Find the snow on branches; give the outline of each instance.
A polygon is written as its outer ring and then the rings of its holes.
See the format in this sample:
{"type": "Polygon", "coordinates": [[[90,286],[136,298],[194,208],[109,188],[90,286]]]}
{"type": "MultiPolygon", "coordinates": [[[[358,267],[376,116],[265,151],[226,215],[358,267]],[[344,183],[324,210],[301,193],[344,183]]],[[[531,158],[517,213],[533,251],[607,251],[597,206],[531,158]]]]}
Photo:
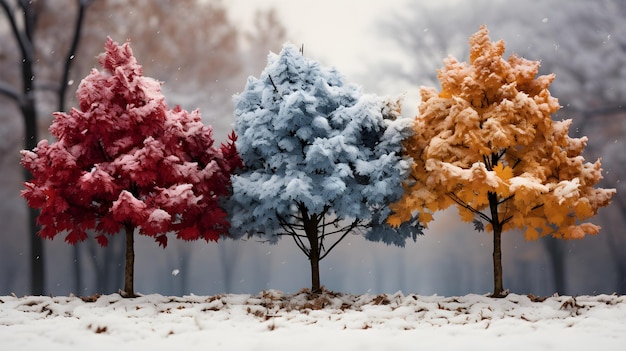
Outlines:
{"type": "Polygon", "coordinates": [[[87,239],[87,230],[94,229],[99,232],[98,243],[107,246],[106,234],[116,234],[129,224],[139,229],[139,233],[153,237],[164,247],[167,243],[167,232],[176,232],[179,238],[187,240],[217,240],[220,235],[227,234],[229,226],[226,214],[219,203],[221,197],[229,195],[230,175],[241,163],[235,145],[236,135],[232,134],[228,143],[215,148],[211,127],[203,125],[199,111],[188,112],[178,107],[169,109],[161,90],[161,83],[149,77],[144,77],[128,43],[119,45],[109,38],[105,46],[106,52],[98,58],[103,71],[93,70],[81,83],[77,92],[80,109],[73,109],[68,113],[56,113],[50,131],[57,141],[51,144],[43,139],[33,151],[22,151],[22,163],[33,176],[22,193],[31,207],[42,209],[38,219],[42,226],[40,236],[51,239],[58,233],[67,232],[66,241],[72,244],[87,239]]]}
{"type": "Polygon", "coordinates": [[[394,213],[389,218],[389,224],[398,225],[410,218],[414,211],[420,212],[420,222],[427,224],[431,219],[434,212],[455,205],[463,221],[487,223],[486,230],[494,232],[494,297],[503,294],[500,240],[501,233],[515,228],[525,230],[525,237],[530,240],[547,235],[567,239],[581,238],[586,234],[597,234],[600,228],[584,220],[596,214],[599,208],[609,204],[615,189],[593,188],[602,178],[600,160],[593,163],[586,162],[581,154],[588,138],[572,138],[567,135],[571,120],[553,121],[551,117],[560,107],[557,99],[551,96],[548,89],[555,75],[537,76],[540,64],[513,55],[506,60],[502,57],[505,51],[504,42],[491,42],[487,28],[483,26],[470,39],[470,63],[460,62],[449,56],[438,75],[442,88],[439,92],[432,88],[422,88],[419,114],[415,119],[415,132],[404,144],[408,154],[414,161],[409,182],[405,183],[405,192],[401,200],[391,206],[394,213]]]}
{"type": "MultiPolygon", "coordinates": [[[[261,230],[270,241],[277,240],[282,220],[289,220],[298,204],[304,206],[309,213],[330,215],[367,221],[372,218],[372,209],[376,207],[384,221],[389,211],[382,206],[394,199],[398,199],[402,190],[400,185],[408,170],[408,162],[401,157],[402,142],[410,133],[411,125],[409,120],[400,118],[398,102],[360,93],[357,86],[345,83],[343,76],[333,68],[322,67],[318,62],[305,58],[294,46],[286,45],[279,55],[271,54],[267,66],[259,78],[249,78],[245,90],[235,97],[236,117],[235,129],[239,136],[237,144],[246,168],[233,179],[233,197],[237,210],[233,211],[233,225],[251,234],[261,230]]],[[[397,238],[397,244],[406,238],[397,238]]]]}
{"type": "Polygon", "coordinates": [[[445,60],[445,67],[438,72],[443,91],[438,92],[431,88],[421,88],[422,101],[415,122],[415,132],[404,144],[415,163],[412,173],[415,183],[409,184],[402,200],[392,206],[394,213],[389,222],[397,224],[408,218],[411,211],[421,211],[423,222],[428,223],[433,212],[456,204],[463,219],[470,222],[476,217],[489,223],[486,229],[493,230],[489,212],[490,196],[495,196],[499,221],[504,231],[515,228],[525,229],[527,239],[535,239],[539,236],[550,235],[562,238],[581,238],[585,233],[596,234],[599,228],[595,225],[577,223],[596,214],[599,208],[608,204],[615,191],[610,189],[593,188],[602,178],[600,162],[587,163],[581,155],[588,138],[572,138],[567,135],[571,120],[553,121],[550,116],[560,108],[557,99],[551,96],[548,89],[555,75],[537,76],[540,62],[527,60],[513,55],[506,60],[502,58],[505,49],[503,41],[492,43],[489,38],[487,28],[483,26],[470,40],[470,63],[462,63],[451,57],[445,60]]]}
{"type": "Polygon", "coordinates": [[[348,233],[360,228],[365,231],[368,238],[403,245],[407,237],[415,238],[420,226],[406,225],[396,231],[385,223],[389,210],[387,204],[400,198],[402,191],[402,183],[408,172],[409,163],[401,156],[402,142],[411,132],[411,120],[399,118],[399,103],[375,96],[362,94],[356,85],[348,84],[336,69],[324,67],[312,60],[305,58],[294,46],[286,45],[278,55],[270,53],[268,65],[258,78],[250,77],[243,92],[235,96],[235,130],[239,136],[237,144],[245,166],[244,170],[233,178],[232,213],[231,221],[236,235],[258,235],[273,243],[283,235],[293,236],[300,249],[312,260],[324,250],[330,251],[335,245],[325,244],[324,239],[335,233],[342,239],[348,233]]]}

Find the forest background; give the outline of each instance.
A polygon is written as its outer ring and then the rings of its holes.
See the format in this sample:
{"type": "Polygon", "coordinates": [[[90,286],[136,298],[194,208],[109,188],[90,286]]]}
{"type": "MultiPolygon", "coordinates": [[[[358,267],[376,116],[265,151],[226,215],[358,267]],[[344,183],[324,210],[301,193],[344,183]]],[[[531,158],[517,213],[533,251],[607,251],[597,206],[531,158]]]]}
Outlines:
{"type": "MultiPolygon", "coordinates": [[[[77,105],[73,94],[80,80],[94,67],[107,35],[120,42],[128,38],[145,74],[165,82],[164,90],[169,106],[179,104],[188,111],[200,107],[204,121],[214,127],[216,140],[224,141],[233,124],[231,95],[242,90],[249,75],[259,76],[270,50],[277,53],[286,40],[304,46],[305,54],[348,75],[349,80],[363,84],[365,92],[405,96],[404,115],[411,118],[416,112],[418,86],[437,86],[436,72],[448,54],[467,61],[467,38],[484,22],[489,28],[493,39],[505,39],[508,53],[542,61],[541,73],[558,75],[550,90],[563,107],[553,119],[574,118],[573,136],[588,135],[590,140],[585,156],[589,161],[601,156],[606,180],[600,186],[619,189],[612,203],[592,221],[604,227],[598,236],[575,241],[563,241],[545,238],[525,243],[522,233],[512,232],[504,234],[505,286],[515,293],[570,294],[626,293],[626,237],[623,233],[626,217],[626,197],[620,192],[624,175],[626,112],[626,3],[618,0],[586,1],[561,0],[518,2],[495,0],[433,2],[398,0],[369,4],[356,1],[238,1],[92,0],[86,8],[78,50],[74,55],[63,106],[67,109],[77,105]]],[[[472,225],[460,221],[454,209],[437,215],[424,236],[402,248],[368,242],[359,236],[350,236],[320,265],[327,289],[352,293],[401,291],[423,294],[455,295],[488,292],[491,278],[491,234],[474,231],[472,225]]],[[[308,263],[289,240],[273,246],[250,239],[246,241],[225,240],[215,243],[172,241],[164,251],[148,238],[137,238],[136,291],[146,293],[207,295],[224,292],[252,293],[271,288],[293,293],[308,285],[308,263]]],[[[0,94],[0,241],[0,295],[31,293],[30,253],[26,203],[18,196],[24,179],[18,151],[24,148],[24,128],[19,108],[7,94],[0,94]]],[[[123,279],[123,235],[103,250],[93,240],[71,247],[60,238],[44,242],[40,259],[45,271],[43,293],[57,295],[117,292],[123,279]]],[[[33,2],[38,15],[34,34],[36,55],[34,76],[37,104],[39,138],[47,138],[53,112],[59,110],[58,94],[65,54],[70,46],[79,0],[42,1],[33,2]]],[[[19,51],[5,16],[0,19],[0,88],[21,89],[19,51]]],[[[2,1],[13,8],[15,1],[2,1]]]]}

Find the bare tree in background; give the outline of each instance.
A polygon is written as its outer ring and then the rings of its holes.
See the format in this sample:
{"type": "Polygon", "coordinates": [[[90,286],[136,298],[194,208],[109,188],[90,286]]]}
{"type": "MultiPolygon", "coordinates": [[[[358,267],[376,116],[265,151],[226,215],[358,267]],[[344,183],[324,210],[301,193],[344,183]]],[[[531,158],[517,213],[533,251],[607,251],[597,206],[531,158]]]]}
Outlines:
{"type": "MultiPolygon", "coordinates": [[[[233,78],[238,77],[243,69],[240,40],[241,34],[235,23],[230,20],[227,7],[222,1],[214,0],[200,2],[195,0],[131,0],[127,1],[101,0],[94,4],[88,16],[89,27],[85,31],[85,45],[81,46],[80,56],[92,58],[99,54],[107,35],[119,41],[130,39],[133,46],[133,51],[142,65],[144,71],[164,83],[164,91],[168,97],[168,104],[173,105],[178,104],[187,109],[201,108],[203,118],[215,128],[216,136],[220,136],[230,130],[232,105],[230,96],[235,92],[236,83],[233,78]]],[[[92,59],[82,63],[79,77],[86,75],[96,61],[92,59]]]]}
{"type": "Polygon", "coordinates": [[[457,57],[466,57],[470,54],[467,45],[468,37],[488,18],[492,17],[494,0],[477,0],[470,3],[463,2],[455,3],[452,10],[449,3],[427,2],[416,0],[407,4],[407,8],[392,13],[390,18],[379,24],[383,36],[394,43],[403,52],[407,54],[394,61],[382,62],[375,68],[377,78],[389,79],[397,82],[398,80],[408,82],[412,86],[429,86],[438,87],[437,70],[441,68],[444,59],[449,55],[457,57]],[[410,60],[405,59],[410,56],[410,60]]]}
{"type": "MultiPolygon", "coordinates": [[[[31,151],[39,140],[38,134],[37,103],[37,90],[44,88],[39,83],[38,69],[36,67],[40,54],[50,48],[38,46],[36,40],[36,33],[46,28],[46,22],[41,20],[46,18],[45,11],[48,3],[41,1],[28,1],[22,0],[11,3],[5,0],[0,0],[0,5],[10,26],[10,32],[17,45],[18,59],[15,64],[21,66],[19,79],[9,81],[21,83],[21,89],[13,87],[20,84],[11,84],[0,80],[0,94],[14,101],[19,107],[24,123],[24,148],[31,151]]],[[[37,212],[29,208],[28,215],[30,246],[31,280],[31,293],[35,295],[43,295],[45,290],[44,247],[41,238],[37,236],[38,227],[36,223],[37,212]]],[[[74,25],[66,29],[71,35],[72,39],[67,49],[60,79],[57,84],[49,87],[56,92],[59,103],[62,108],[66,89],[66,78],[69,73],[78,45],[85,12],[92,0],[75,0],[77,9],[74,25]]],[[[25,180],[30,179],[30,174],[25,171],[24,176],[25,180]]],[[[56,43],[61,48],[65,43],[56,43]]]]}
{"type": "MultiPolygon", "coordinates": [[[[205,121],[213,126],[218,140],[232,128],[232,94],[243,88],[248,75],[257,74],[264,65],[269,50],[278,50],[285,40],[285,31],[273,10],[257,12],[251,24],[245,25],[233,23],[229,16],[227,6],[220,0],[200,2],[193,0],[131,0],[127,1],[99,0],[92,4],[87,14],[81,47],[76,55],[82,59],[75,61],[75,68],[66,80],[74,82],[87,75],[96,62],[95,58],[102,50],[102,44],[108,35],[118,40],[131,39],[134,53],[142,63],[144,72],[164,82],[169,106],[179,104],[189,110],[200,107],[205,121]]],[[[122,270],[111,262],[120,262],[115,256],[124,254],[123,250],[102,250],[89,241],[76,245],[73,262],[76,279],[74,290],[78,292],[89,291],[81,277],[86,274],[85,267],[92,267],[98,272],[93,292],[104,293],[116,291],[122,270]],[[79,264],[84,258],[92,262],[87,266],[79,264]]],[[[180,263],[189,262],[194,250],[178,246],[178,242],[173,242],[174,250],[180,254],[180,263]]],[[[234,248],[224,252],[224,260],[234,267],[238,256],[238,249],[234,248]]],[[[181,289],[187,289],[186,276],[190,269],[182,269],[176,279],[182,283],[181,289]]],[[[111,240],[111,245],[116,245],[113,241],[122,240],[115,236],[111,240]]]]}
{"type": "MultiPolygon", "coordinates": [[[[542,72],[554,72],[557,76],[553,91],[563,106],[562,118],[574,118],[577,135],[602,135],[602,139],[593,137],[585,152],[595,158],[602,152],[604,156],[603,161],[606,177],[603,186],[620,188],[619,180],[626,175],[623,165],[623,155],[616,151],[615,141],[624,137],[624,123],[626,119],[626,37],[626,3],[618,0],[607,0],[590,2],[581,0],[567,1],[550,0],[542,3],[533,16],[527,17],[524,27],[531,28],[533,32],[527,37],[542,38],[530,44],[520,39],[518,50],[535,59],[542,59],[542,72]]],[[[626,243],[621,232],[616,229],[626,217],[626,195],[618,191],[611,207],[618,207],[617,216],[602,216],[603,234],[607,240],[607,249],[615,264],[617,293],[626,293],[626,243]]],[[[556,272],[565,272],[565,246],[553,240],[544,240],[556,272]]],[[[556,273],[557,285],[565,286],[565,280],[556,273]]]]}
{"type": "MultiPolygon", "coordinates": [[[[278,52],[283,44],[287,39],[285,29],[279,20],[274,9],[266,11],[256,11],[253,21],[253,25],[251,29],[243,33],[242,63],[244,70],[237,80],[239,85],[238,89],[242,89],[246,81],[247,75],[258,75],[265,66],[269,51],[278,52]]],[[[217,244],[220,258],[220,268],[225,291],[228,292],[234,292],[234,273],[240,258],[241,245],[230,240],[222,240],[217,244]]],[[[262,268],[257,265],[258,275],[263,275],[262,268]]]]}
{"type": "MultiPolygon", "coordinates": [[[[232,128],[232,94],[242,89],[248,75],[256,74],[263,67],[269,50],[278,50],[285,40],[285,31],[273,10],[259,11],[250,23],[235,23],[230,19],[226,2],[218,0],[199,1],[193,0],[100,0],[96,1],[74,0],[37,1],[15,0],[0,0],[7,21],[0,21],[0,93],[0,103],[9,102],[0,112],[0,160],[2,164],[2,191],[17,199],[21,187],[18,151],[23,147],[32,148],[39,139],[48,137],[47,129],[52,120],[52,112],[77,104],[73,92],[82,78],[96,65],[96,57],[102,50],[102,44],[108,35],[120,41],[131,39],[134,52],[142,63],[145,72],[165,83],[170,106],[178,104],[189,110],[200,107],[205,121],[213,126],[218,140],[232,128]],[[29,131],[21,148],[15,113],[27,112],[24,123],[29,131]],[[14,69],[21,63],[21,69],[14,69]]],[[[124,269],[110,262],[119,262],[115,256],[124,255],[124,250],[102,250],[89,241],[78,245],[73,253],[74,281],[72,291],[81,294],[88,291],[102,293],[116,291],[124,269]],[[96,274],[90,274],[89,269],[95,270],[96,274]]],[[[35,273],[32,293],[43,294],[45,288],[43,266],[43,245],[38,249],[39,237],[31,233],[36,253],[32,254],[35,273]]],[[[16,220],[24,215],[3,196],[2,218],[9,216],[10,228],[1,233],[3,237],[19,233],[24,227],[16,220]]],[[[14,283],[2,286],[9,291],[20,290],[12,284],[21,283],[21,273],[8,272],[9,266],[5,264],[1,275],[14,283]]],[[[2,247],[2,252],[21,256],[20,239],[6,237],[12,245],[2,247]]],[[[226,259],[233,262],[240,258],[231,252],[226,259]]],[[[181,250],[182,255],[191,255],[195,250],[181,250]]],[[[115,236],[110,245],[117,247],[115,241],[115,236]]],[[[19,200],[11,202],[22,204],[19,200]]]]}
{"type": "MultiPolygon", "coordinates": [[[[217,136],[225,135],[230,123],[230,95],[234,91],[232,78],[241,71],[237,28],[229,20],[226,7],[219,1],[200,2],[193,0],[132,0],[126,1],[100,0],[94,4],[87,17],[88,25],[84,31],[85,40],[78,55],[90,59],[79,61],[74,80],[86,75],[95,63],[95,58],[102,50],[102,44],[108,35],[119,40],[131,39],[134,54],[142,64],[144,72],[157,79],[165,82],[164,90],[167,94],[169,106],[179,104],[190,110],[202,106],[202,116],[213,125],[217,136]]],[[[96,293],[104,293],[116,291],[123,268],[115,265],[125,255],[123,250],[101,250],[91,241],[75,246],[79,249],[84,245],[89,252],[88,256],[97,272],[96,293]]],[[[174,250],[181,255],[181,262],[189,262],[193,250],[186,249],[174,241],[174,250]]],[[[186,289],[188,269],[182,269],[178,278],[181,282],[181,289],[186,289]]],[[[80,274],[80,254],[76,253],[74,260],[75,271],[80,274]]],[[[111,245],[120,246],[113,241],[123,241],[123,236],[113,236],[111,245]]]]}
{"type": "MultiPolygon", "coordinates": [[[[626,294],[626,256],[623,251],[626,251],[626,238],[623,231],[624,226],[626,223],[626,195],[620,193],[626,192],[626,181],[624,178],[624,164],[626,164],[626,154],[624,146],[624,140],[617,142],[611,142],[607,144],[603,152],[606,156],[606,159],[614,165],[606,176],[606,182],[617,187],[617,193],[615,199],[615,204],[612,208],[613,212],[607,215],[609,223],[616,223],[606,228],[609,252],[614,259],[616,272],[617,288],[616,293],[623,295],[626,294]]],[[[626,127],[626,122],[623,126],[626,127]]]]}
{"type": "Polygon", "coordinates": [[[270,9],[266,11],[257,11],[253,19],[253,24],[252,28],[244,33],[244,63],[247,73],[243,80],[239,83],[241,91],[245,84],[245,79],[249,75],[258,75],[265,66],[267,61],[267,57],[270,52],[279,52],[284,42],[287,41],[287,31],[281,23],[275,10],[270,9]]]}

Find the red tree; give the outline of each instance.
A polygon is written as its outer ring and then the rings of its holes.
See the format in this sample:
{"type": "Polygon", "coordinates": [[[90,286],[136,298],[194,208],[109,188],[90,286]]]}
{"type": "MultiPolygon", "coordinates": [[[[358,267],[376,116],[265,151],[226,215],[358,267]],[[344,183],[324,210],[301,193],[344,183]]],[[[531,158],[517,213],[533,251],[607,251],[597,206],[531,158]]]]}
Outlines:
{"type": "Polygon", "coordinates": [[[169,109],[161,92],[160,83],[152,78],[144,77],[128,43],[120,46],[109,38],[105,46],[106,52],[98,58],[105,72],[94,70],[81,83],[77,92],[80,109],[72,109],[69,114],[57,113],[49,132],[58,139],[50,145],[47,140],[41,140],[33,151],[22,151],[22,163],[33,175],[32,180],[26,183],[22,195],[31,207],[41,209],[38,219],[41,228],[39,235],[44,238],[53,238],[60,232],[67,233],[65,241],[71,244],[87,239],[87,230],[95,229],[99,234],[95,237],[101,246],[107,246],[107,235],[113,235],[124,229],[126,236],[126,271],[124,296],[133,296],[134,232],[138,228],[140,234],[153,237],[164,248],[167,244],[167,232],[175,232],[178,239],[215,241],[228,230],[229,225],[225,211],[219,205],[220,198],[230,193],[230,173],[242,164],[235,146],[236,135],[232,132],[227,143],[215,148],[211,128],[203,125],[198,111],[188,112],[178,107],[169,109]]]}

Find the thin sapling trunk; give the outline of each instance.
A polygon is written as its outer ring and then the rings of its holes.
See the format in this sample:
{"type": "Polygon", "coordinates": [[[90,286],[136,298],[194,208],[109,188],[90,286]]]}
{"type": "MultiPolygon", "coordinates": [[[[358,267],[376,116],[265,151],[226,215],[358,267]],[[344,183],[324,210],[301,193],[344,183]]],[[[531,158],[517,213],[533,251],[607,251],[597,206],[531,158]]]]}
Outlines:
{"type": "Polygon", "coordinates": [[[125,277],[125,283],[124,290],[121,295],[124,297],[135,297],[134,288],[134,261],[135,257],[134,252],[134,226],[128,222],[125,226],[126,244],[125,277]]]}

